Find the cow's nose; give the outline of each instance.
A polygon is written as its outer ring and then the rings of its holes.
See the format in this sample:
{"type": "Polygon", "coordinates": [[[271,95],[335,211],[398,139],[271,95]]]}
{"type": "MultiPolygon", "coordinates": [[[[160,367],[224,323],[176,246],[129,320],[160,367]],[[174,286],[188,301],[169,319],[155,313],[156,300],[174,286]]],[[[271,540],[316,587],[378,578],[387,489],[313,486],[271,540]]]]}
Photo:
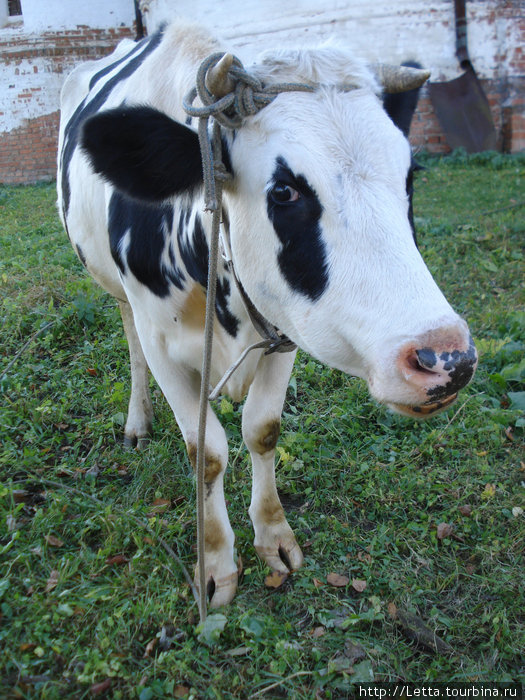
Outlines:
{"type": "Polygon", "coordinates": [[[467,385],[473,376],[477,363],[477,353],[471,337],[469,337],[468,346],[465,350],[465,343],[452,343],[448,341],[445,345],[440,343],[434,346],[421,344],[420,346],[406,348],[402,351],[399,362],[407,383],[424,391],[429,401],[437,401],[456,394],[461,389],[467,385]]]}

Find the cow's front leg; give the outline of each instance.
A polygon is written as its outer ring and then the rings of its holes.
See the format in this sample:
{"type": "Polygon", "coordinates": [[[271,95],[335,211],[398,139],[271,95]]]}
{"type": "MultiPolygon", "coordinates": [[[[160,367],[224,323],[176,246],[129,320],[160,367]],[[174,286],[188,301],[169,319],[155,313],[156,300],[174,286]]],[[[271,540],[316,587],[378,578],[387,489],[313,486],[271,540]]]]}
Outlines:
{"type": "MultiPolygon", "coordinates": [[[[205,497],[204,514],[206,585],[209,594],[211,608],[229,603],[235,595],[237,584],[237,566],[233,557],[234,535],[227,514],[223,488],[223,479],[228,457],[228,446],[225,432],[210,406],[208,406],[205,451],[205,497]]],[[[163,335],[154,335],[148,323],[143,330],[137,325],[146,357],[151,370],[172,409],[187,446],[190,461],[195,467],[199,409],[200,374],[171,360],[163,335]]],[[[196,577],[196,586],[201,585],[196,577]]]]}
{"type": "Polygon", "coordinates": [[[261,357],[254,380],[250,388],[243,412],[243,437],[251,455],[253,469],[252,496],[249,512],[254,528],[256,550],[272,569],[285,573],[300,567],[303,560],[302,552],[287,521],[277,493],[275,478],[275,448],[279,433],[281,415],[290,375],[296,353],[284,353],[261,357]]]}
{"type": "MultiPolygon", "coordinates": [[[[206,438],[204,479],[205,490],[204,495],[204,529],[206,584],[211,607],[217,607],[229,603],[235,595],[238,576],[237,567],[233,557],[234,545],[234,534],[229,521],[224,497],[223,480],[228,454],[226,436],[213,411],[208,407],[206,438]]],[[[194,470],[196,469],[197,445],[197,434],[192,430],[186,440],[189,459],[194,470]]],[[[198,574],[199,568],[198,563],[195,569],[195,582],[198,589],[200,585],[198,574]]]]}

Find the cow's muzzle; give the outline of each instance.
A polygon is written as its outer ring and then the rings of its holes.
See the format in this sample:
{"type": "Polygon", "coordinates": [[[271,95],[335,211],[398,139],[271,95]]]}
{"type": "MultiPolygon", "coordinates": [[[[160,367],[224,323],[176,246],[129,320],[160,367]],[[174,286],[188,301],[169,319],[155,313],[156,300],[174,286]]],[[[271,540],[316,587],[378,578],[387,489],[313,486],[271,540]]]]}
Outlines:
{"type": "Polygon", "coordinates": [[[397,366],[403,376],[407,386],[420,400],[413,403],[394,403],[390,404],[394,410],[409,416],[423,418],[437,413],[449,407],[456,399],[459,391],[469,383],[475,371],[478,359],[476,350],[470,334],[467,341],[451,332],[439,338],[433,331],[426,337],[421,337],[418,344],[412,343],[402,349],[398,356],[397,366]]]}

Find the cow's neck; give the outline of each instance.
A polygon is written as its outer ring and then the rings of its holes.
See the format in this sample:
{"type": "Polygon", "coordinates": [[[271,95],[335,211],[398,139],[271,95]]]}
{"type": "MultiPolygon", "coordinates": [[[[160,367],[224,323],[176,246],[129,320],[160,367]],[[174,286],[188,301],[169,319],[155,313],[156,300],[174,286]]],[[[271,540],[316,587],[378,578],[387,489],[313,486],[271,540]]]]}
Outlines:
{"type": "Polygon", "coordinates": [[[262,339],[268,342],[266,355],[276,351],[281,352],[285,352],[294,351],[297,347],[292,341],[262,315],[253,303],[246,292],[237,274],[231,250],[230,238],[229,221],[226,210],[223,207],[222,214],[222,224],[220,234],[220,247],[222,255],[235,282],[239,293],[252,324],[262,339]]]}

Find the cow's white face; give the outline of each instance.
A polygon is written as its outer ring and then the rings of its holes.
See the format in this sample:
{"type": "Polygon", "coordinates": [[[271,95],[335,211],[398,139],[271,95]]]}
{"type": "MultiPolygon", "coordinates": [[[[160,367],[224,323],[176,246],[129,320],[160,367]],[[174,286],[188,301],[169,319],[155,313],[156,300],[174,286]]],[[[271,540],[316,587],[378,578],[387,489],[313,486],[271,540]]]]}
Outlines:
{"type": "Polygon", "coordinates": [[[432,278],[415,245],[409,214],[408,181],[412,159],[408,142],[386,114],[377,96],[363,89],[345,93],[328,89],[315,94],[284,93],[241,128],[231,143],[231,158],[235,177],[228,199],[233,258],[240,280],[258,310],[299,345],[321,361],[367,380],[372,395],[403,412],[413,414],[411,407],[430,404],[422,413],[435,412],[459,387],[437,365],[446,363],[448,353],[462,353],[462,372],[474,371],[475,357],[466,324],[454,312],[432,278]],[[434,351],[436,363],[424,365],[420,358],[421,350],[434,351]]]}

